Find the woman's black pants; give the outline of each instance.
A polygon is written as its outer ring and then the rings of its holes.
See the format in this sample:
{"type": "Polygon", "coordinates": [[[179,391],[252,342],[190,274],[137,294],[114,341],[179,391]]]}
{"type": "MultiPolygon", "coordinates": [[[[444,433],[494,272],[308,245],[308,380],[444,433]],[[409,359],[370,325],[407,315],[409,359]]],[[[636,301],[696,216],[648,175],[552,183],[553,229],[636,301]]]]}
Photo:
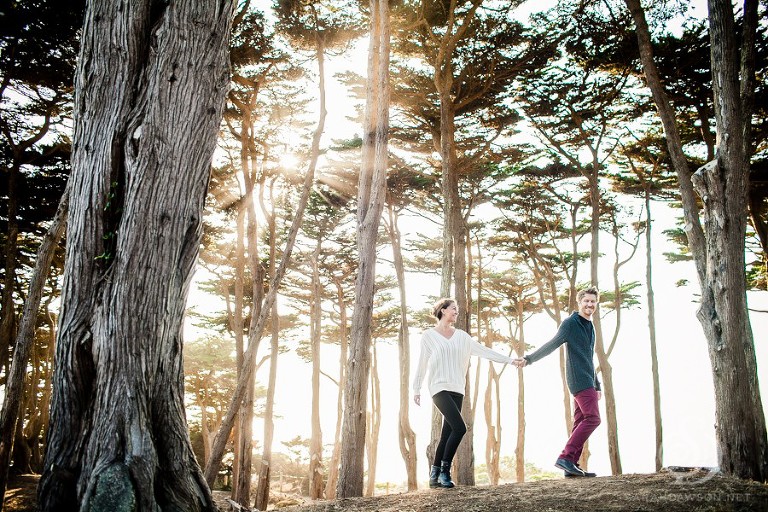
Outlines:
{"type": "Polygon", "coordinates": [[[435,405],[443,416],[443,422],[441,436],[435,452],[434,465],[440,467],[442,460],[450,463],[453,459],[460,443],[467,430],[466,425],[461,415],[461,410],[463,399],[463,394],[447,391],[440,391],[432,397],[435,405]]]}

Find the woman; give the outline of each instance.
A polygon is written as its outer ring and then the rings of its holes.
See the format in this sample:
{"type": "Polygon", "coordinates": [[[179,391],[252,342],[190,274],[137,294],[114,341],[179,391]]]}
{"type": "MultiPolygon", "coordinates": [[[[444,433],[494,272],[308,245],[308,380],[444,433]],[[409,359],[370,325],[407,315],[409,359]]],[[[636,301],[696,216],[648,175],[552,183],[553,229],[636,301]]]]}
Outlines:
{"type": "Polygon", "coordinates": [[[513,363],[514,359],[505,356],[474,341],[467,333],[453,326],[459,313],[456,301],[450,298],[442,298],[436,304],[432,313],[437,320],[436,326],[425,331],[422,336],[420,357],[413,383],[414,401],[420,406],[420,392],[427,369],[429,374],[428,387],[434,403],[443,416],[443,423],[440,440],[437,446],[433,463],[431,467],[429,484],[431,488],[441,487],[450,488],[455,486],[451,480],[450,469],[453,458],[467,429],[464,421],[460,413],[465,389],[465,378],[469,365],[470,356],[474,355],[502,363],[513,363]]]}

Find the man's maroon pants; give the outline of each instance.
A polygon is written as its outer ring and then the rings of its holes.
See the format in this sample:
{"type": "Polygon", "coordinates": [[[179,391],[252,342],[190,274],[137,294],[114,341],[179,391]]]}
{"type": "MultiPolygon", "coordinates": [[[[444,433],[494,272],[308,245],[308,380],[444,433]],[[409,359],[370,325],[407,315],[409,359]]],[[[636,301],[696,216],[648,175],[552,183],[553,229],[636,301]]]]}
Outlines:
{"type": "Polygon", "coordinates": [[[588,388],[579,392],[574,395],[574,423],[572,433],[565,447],[559,457],[577,463],[581,455],[584,445],[591,434],[599,425],[601,421],[599,411],[597,391],[593,388],[588,388]]]}

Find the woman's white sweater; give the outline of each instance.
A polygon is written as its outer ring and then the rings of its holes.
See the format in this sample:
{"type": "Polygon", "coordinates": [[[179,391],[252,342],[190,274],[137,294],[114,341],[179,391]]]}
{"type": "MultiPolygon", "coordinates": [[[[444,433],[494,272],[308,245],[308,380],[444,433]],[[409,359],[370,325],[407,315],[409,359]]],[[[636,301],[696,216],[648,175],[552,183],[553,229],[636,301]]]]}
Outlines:
{"type": "Polygon", "coordinates": [[[502,363],[511,363],[515,360],[503,355],[473,340],[469,334],[457,328],[450,338],[446,338],[437,332],[433,327],[422,333],[420,356],[412,387],[415,395],[419,395],[425,375],[429,372],[428,386],[431,397],[441,391],[447,391],[459,393],[463,395],[465,391],[465,378],[469,365],[470,357],[474,355],[502,363]]]}

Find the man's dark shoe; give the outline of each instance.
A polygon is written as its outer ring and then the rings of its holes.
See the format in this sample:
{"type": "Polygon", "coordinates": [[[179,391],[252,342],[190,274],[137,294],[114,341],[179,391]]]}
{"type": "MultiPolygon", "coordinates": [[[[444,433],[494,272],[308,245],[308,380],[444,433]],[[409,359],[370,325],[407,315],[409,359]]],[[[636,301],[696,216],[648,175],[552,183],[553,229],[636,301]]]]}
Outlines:
{"type": "Polygon", "coordinates": [[[571,476],[578,477],[586,477],[585,472],[580,469],[576,464],[566,459],[562,458],[558,458],[556,461],[555,466],[563,470],[567,474],[571,476]]]}
{"type": "MultiPolygon", "coordinates": [[[[585,477],[596,477],[596,473],[588,472],[583,470],[578,463],[575,463],[575,466],[583,472],[585,477]]],[[[564,476],[567,477],[573,477],[575,476],[568,473],[569,472],[564,471],[564,476]]]]}
{"type": "Polygon", "coordinates": [[[438,479],[439,478],[441,467],[433,465],[431,467],[429,481],[429,488],[438,488],[442,487],[438,479]]]}

